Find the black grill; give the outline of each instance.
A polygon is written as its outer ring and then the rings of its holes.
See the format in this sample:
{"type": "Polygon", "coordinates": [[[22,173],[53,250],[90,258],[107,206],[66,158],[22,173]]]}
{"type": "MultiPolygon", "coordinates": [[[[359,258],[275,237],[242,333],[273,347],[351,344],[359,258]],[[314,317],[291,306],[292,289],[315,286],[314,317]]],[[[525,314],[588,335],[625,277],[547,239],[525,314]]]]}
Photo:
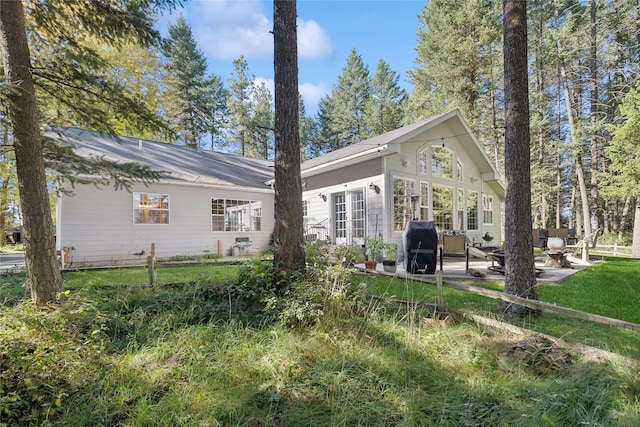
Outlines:
{"type": "Polygon", "coordinates": [[[406,272],[413,274],[417,273],[434,274],[436,270],[437,246],[438,239],[434,222],[430,221],[409,221],[403,233],[404,261],[404,267],[406,272]]]}

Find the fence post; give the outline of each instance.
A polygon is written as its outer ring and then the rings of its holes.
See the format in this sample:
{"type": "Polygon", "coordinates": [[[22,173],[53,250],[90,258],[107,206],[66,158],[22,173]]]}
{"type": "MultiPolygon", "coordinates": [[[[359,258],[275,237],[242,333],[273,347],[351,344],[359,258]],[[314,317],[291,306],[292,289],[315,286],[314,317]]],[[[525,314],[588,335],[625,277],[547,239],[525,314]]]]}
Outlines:
{"type": "Polygon", "coordinates": [[[617,253],[618,245],[616,242],[614,245],[613,251],[613,255],[616,256],[617,256],[617,253]]]}
{"type": "Polygon", "coordinates": [[[151,243],[151,252],[147,259],[147,267],[149,271],[149,280],[151,286],[155,286],[157,283],[156,259],[155,254],[155,243],[151,243]]]}
{"type": "Polygon", "coordinates": [[[437,293],[437,301],[438,312],[442,312],[446,311],[443,292],[443,275],[442,270],[437,270],[435,274],[437,293]]]}

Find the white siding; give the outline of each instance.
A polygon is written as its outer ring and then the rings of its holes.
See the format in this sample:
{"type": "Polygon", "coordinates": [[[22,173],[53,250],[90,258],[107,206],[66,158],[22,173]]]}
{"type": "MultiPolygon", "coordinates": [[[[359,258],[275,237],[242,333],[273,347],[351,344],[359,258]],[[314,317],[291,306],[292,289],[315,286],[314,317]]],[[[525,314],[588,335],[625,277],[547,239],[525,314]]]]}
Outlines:
{"type": "Polygon", "coordinates": [[[249,237],[252,243],[250,251],[254,253],[268,245],[273,226],[273,193],[269,191],[241,191],[175,184],[153,184],[148,187],[135,185],[132,192],[169,194],[170,224],[133,224],[133,194],[126,191],[115,191],[111,188],[97,190],[93,185],[79,185],[73,190],[74,196],[60,195],[62,199],[58,201],[57,224],[57,249],[71,248],[72,262],[76,264],[114,265],[144,262],[154,242],[157,258],[166,258],[178,255],[202,255],[206,253],[217,254],[219,246],[221,255],[230,255],[237,237],[249,237]],[[211,232],[211,198],[224,198],[262,201],[262,232],[211,232]]]}

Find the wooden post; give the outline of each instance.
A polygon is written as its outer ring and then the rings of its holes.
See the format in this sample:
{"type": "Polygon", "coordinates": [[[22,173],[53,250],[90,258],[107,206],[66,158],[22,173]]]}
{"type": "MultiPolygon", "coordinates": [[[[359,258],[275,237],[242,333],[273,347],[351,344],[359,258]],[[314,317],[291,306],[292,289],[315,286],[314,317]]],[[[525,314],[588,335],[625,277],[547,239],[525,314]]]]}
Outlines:
{"type": "Polygon", "coordinates": [[[438,311],[441,312],[447,311],[446,310],[443,293],[443,274],[441,269],[435,272],[436,285],[437,289],[437,303],[438,311]]]}
{"type": "Polygon", "coordinates": [[[147,267],[149,271],[149,281],[151,286],[155,286],[157,283],[156,259],[155,254],[155,243],[151,243],[151,249],[150,254],[147,258],[147,267]]]}
{"type": "Polygon", "coordinates": [[[219,240],[217,240],[217,253],[218,255],[222,255],[221,241],[219,240]]]}

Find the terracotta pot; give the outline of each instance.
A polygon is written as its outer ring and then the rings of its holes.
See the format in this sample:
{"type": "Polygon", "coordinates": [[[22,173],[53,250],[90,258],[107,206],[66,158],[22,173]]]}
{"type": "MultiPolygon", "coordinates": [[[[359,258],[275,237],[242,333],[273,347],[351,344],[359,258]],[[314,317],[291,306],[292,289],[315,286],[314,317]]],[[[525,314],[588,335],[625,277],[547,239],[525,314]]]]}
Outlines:
{"type": "Polygon", "coordinates": [[[364,261],[365,269],[372,270],[376,270],[377,264],[377,262],[375,261],[364,261]]]}

